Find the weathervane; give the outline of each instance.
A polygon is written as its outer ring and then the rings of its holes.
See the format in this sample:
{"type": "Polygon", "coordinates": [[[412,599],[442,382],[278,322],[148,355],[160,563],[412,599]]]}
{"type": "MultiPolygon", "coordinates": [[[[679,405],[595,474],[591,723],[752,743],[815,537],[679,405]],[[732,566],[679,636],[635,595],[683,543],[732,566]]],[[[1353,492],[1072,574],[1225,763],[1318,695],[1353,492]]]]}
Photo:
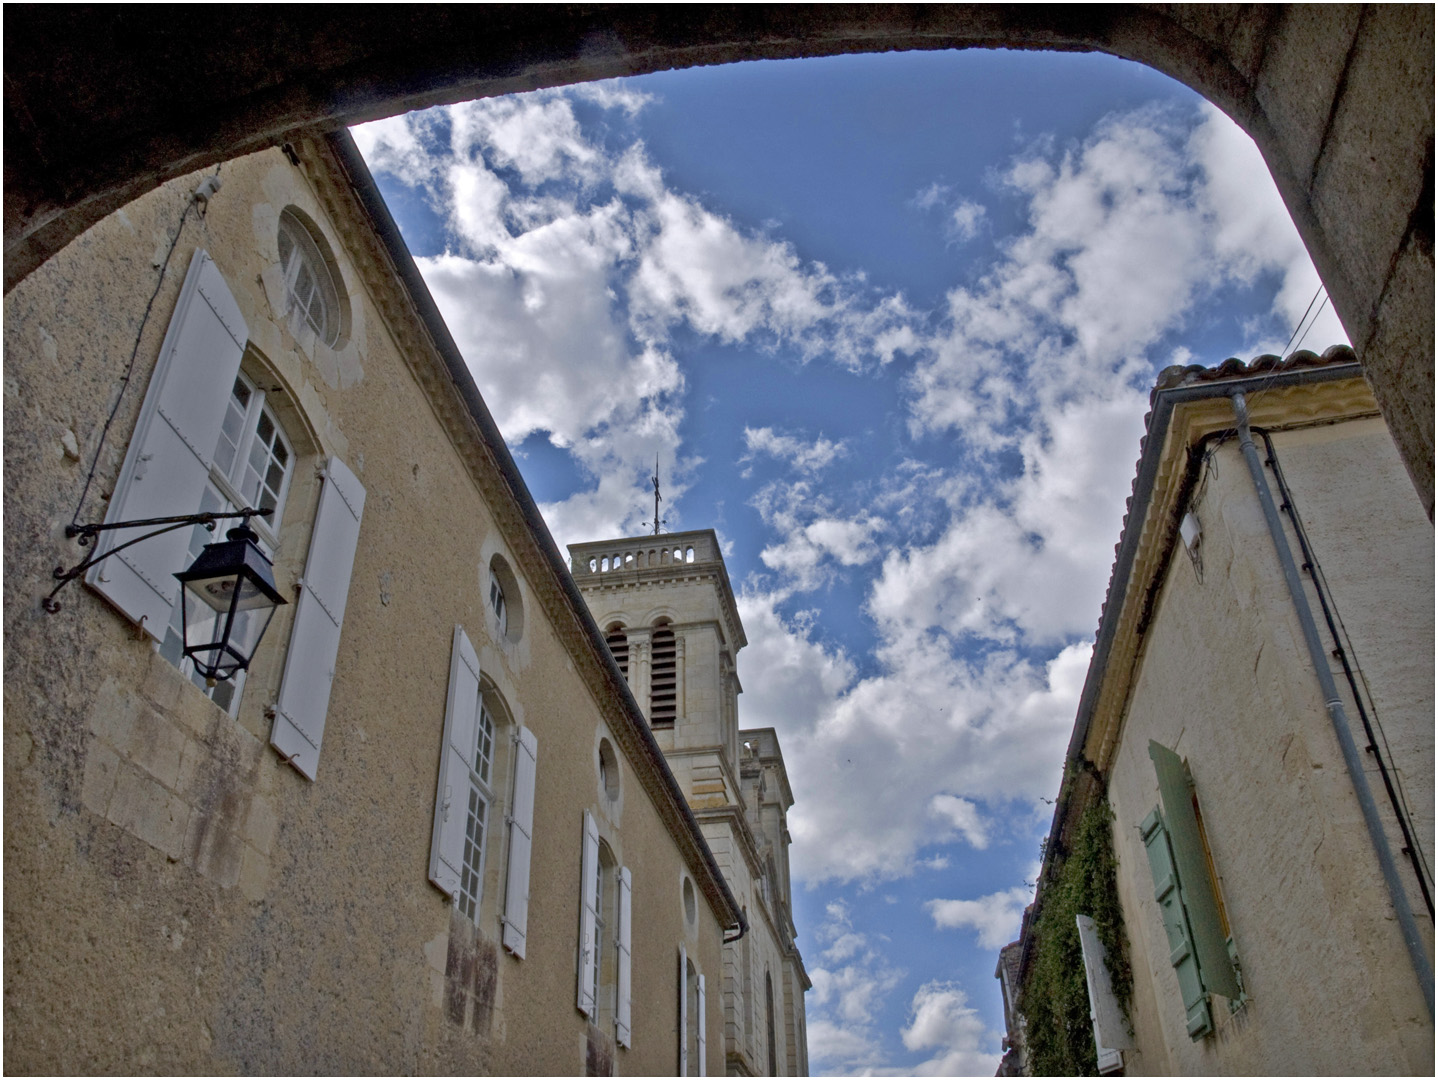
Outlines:
{"type": "MultiPolygon", "coordinates": [[[[652,523],[654,535],[659,536],[662,525],[667,525],[667,519],[660,516],[660,504],[662,497],[660,491],[659,458],[656,454],[656,462],[655,473],[651,479],[654,490],[654,500],[655,504],[654,517],[652,523]]],[[[644,522],[646,526],[652,522],[644,522]]]]}

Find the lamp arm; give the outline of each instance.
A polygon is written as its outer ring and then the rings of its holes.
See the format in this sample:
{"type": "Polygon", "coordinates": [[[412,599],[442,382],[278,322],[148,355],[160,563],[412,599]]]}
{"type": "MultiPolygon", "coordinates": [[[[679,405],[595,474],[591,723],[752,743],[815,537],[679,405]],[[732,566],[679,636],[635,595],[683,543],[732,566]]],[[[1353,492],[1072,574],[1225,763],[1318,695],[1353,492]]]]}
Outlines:
{"type": "Polygon", "coordinates": [[[201,525],[213,533],[217,521],[240,518],[247,523],[249,518],[255,516],[269,517],[273,512],[272,508],[259,509],[247,508],[238,512],[226,513],[203,512],[195,514],[100,524],[67,525],[65,529],[67,537],[78,538],[81,546],[87,546],[91,539],[103,531],[157,525],[161,527],[89,558],[69,570],[61,566],[55,568],[54,575],[58,582],[49,595],[42,600],[42,607],[48,613],[57,613],[62,607],[54,598],[66,584],[87,572],[93,566],[129,547],[154,537],[186,526],[201,525]]]}

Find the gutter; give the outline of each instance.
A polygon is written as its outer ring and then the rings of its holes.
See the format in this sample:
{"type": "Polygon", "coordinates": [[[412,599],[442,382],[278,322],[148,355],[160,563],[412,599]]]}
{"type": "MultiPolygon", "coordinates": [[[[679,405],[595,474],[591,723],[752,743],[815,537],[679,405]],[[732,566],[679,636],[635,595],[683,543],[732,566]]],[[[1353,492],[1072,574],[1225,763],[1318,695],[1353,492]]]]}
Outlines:
{"type": "Polygon", "coordinates": [[[1252,437],[1245,394],[1235,388],[1231,394],[1242,450],[1286,583],[1323,699],[1380,866],[1413,968],[1424,993],[1431,1022],[1434,1016],[1434,974],[1404,889],[1349,724],[1346,710],[1341,698],[1276,507],[1252,437]]]}
{"type": "Polygon", "coordinates": [[[608,673],[641,744],[686,823],[706,867],[736,921],[727,928],[738,928],[738,935],[725,941],[737,941],[749,928],[741,907],[733,896],[694,815],[608,647],[510,453],[364,161],[347,129],[324,134],[325,142],[347,175],[352,191],[365,210],[419,316],[460,397],[475,422],[527,526],[540,540],[539,545],[592,649],[608,673]]]}

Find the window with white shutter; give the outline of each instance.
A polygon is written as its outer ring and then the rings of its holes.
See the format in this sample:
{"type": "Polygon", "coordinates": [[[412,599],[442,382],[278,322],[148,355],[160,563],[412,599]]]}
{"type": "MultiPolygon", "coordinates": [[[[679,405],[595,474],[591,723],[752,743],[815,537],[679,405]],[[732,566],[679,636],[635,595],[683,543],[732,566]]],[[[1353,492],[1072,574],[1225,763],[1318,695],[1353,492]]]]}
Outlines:
{"type": "Polygon", "coordinates": [[[325,467],[320,500],[312,532],[283,675],[276,704],[271,740],[280,755],[311,781],[315,778],[365,500],[365,490],[351,470],[337,457],[331,455],[325,467]]]}
{"type": "MultiPolygon", "coordinates": [[[[248,335],[239,307],[208,253],[196,250],[182,287],[105,517],[106,523],[195,513],[200,509],[211,473],[216,432],[221,430],[248,335]]],[[[162,641],[179,598],[180,586],[173,574],[184,568],[190,536],[183,530],[175,530],[144,541],[93,567],[84,580],[154,639],[162,641]]],[[[96,554],[132,541],[149,530],[136,528],[104,533],[96,554]]]]}
{"type": "Polygon", "coordinates": [[[474,853],[469,820],[482,707],[480,696],[480,668],[475,649],[461,626],[456,625],[453,632],[450,670],[442,744],[442,757],[437,785],[429,874],[431,881],[464,908],[464,887],[469,881],[470,907],[466,913],[473,919],[479,896],[478,865],[482,860],[483,837],[480,833],[479,854],[474,853]],[[467,844],[471,848],[470,859],[466,857],[467,844]]]}
{"type": "MultiPolygon", "coordinates": [[[[236,375],[211,462],[209,474],[198,509],[202,512],[227,513],[251,506],[271,511],[269,516],[250,519],[261,549],[272,560],[277,546],[281,520],[294,470],[296,452],[267,399],[266,392],[242,371],[236,375]]],[[[196,672],[190,659],[184,656],[184,604],[176,602],[160,646],[160,654],[189,676],[194,685],[233,716],[237,708],[248,672],[240,669],[231,679],[212,683],[196,672]]],[[[221,523],[213,533],[200,524],[191,529],[185,566],[194,561],[206,545],[218,541],[233,522],[221,523]]],[[[192,625],[217,618],[217,614],[193,602],[189,615],[192,625]]]]}
{"type": "MultiPolygon", "coordinates": [[[[272,558],[298,454],[261,385],[240,369],[248,332],[238,304],[211,257],[197,249],[182,286],[106,516],[109,522],[258,507],[272,514],[250,520],[263,550],[272,558]]],[[[313,778],[365,490],[338,459],[330,462],[290,641],[273,742],[301,771],[313,778]],[[346,505],[343,514],[333,511],[336,498],[346,505]]],[[[159,652],[193,679],[199,689],[233,715],[246,679],[243,671],[230,680],[209,685],[183,656],[181,589],[174,576],[230,526],[222,522],[214,533],[200,526],[157,535],[92,568],[86,582],[158,641],[159,652]]],[[[105,533],[99,551],[107,550],[143,534],[144,528],[105,533]]]]}
{"type": "Polygon", "coordinates": [[[697,1075],[702,1077],[707,1075],[706,1047],[706,995],[705,978],[703,974],[698,974],[696,982],[696,996],[697,1004],[696,1011],[697,1029],[696,1033],[697,1051],[697,1075]]]}
{"type": "Polygon", "coordinates": [[[632,1045],[631,1020],[631,939],[632,876],[629,868],[621,866],[618,877],[618,951],[616,1025],[616,1040],[619,1046],[627,1048],[632,1045]]]}
{"type": "Polygon", "coordinates": [[[678,1076],[688,1076],[688,1039],[689,1035],[688,1018],[688,988],[690,967],[685,946],[681,944],[679,948],[678,1013],[678,1039],[679,1061],[678,1076]]]}
{"type": "Polygon", "coordinates": [[[537,739],[527,727],[516,727],[514,739],[515,760],[510,814],[507,820],[509,826],[508,863],[502,940],[504,947],[517,957],[524,958],[526,945],[533,815],[537,764],[537,739]]]}
{"type": "Polygon", "coordinates": [[[597,826],[590,812],[586,810],[583,814],[580,889],[580,917],[578,941],[577,1006],[580,1011],[591,1018],[595,1015],[597,974],[599,954],[598,948],[600,890],[599,845],[597,826]]]}

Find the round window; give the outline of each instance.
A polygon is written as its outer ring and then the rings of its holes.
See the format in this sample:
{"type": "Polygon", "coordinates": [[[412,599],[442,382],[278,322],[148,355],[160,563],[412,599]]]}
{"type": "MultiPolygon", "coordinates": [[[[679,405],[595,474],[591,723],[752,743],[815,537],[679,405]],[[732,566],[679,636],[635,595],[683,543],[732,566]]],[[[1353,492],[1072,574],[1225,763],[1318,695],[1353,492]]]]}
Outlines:
{"type": "Polygon", "coordinates": [[[697,922],[697,901],[693,882],[685,876],[682,887],[682,895],[686,922],[692,927],[697,922]]]}
{"type": "Polygon", "coordinates": [[[618,798],[620,790],[620,783],[619,766],[614,752],[610,743],[607,739],[601,739],[599,750],[599,773],[601,788],[606,798],[612,801],[618,798]]]}
{"type": "Polygon", "coordinates": [[[340,293],[329,264],[322,253],[311,231],[294,211],[288,208],[280,214],[278,240],[280,259],[283,270],[287,312],[292,333],[299,334],[305,326],[309,327],[321,343],[333,347],[338,340],[341,326],[340,293]]]}

